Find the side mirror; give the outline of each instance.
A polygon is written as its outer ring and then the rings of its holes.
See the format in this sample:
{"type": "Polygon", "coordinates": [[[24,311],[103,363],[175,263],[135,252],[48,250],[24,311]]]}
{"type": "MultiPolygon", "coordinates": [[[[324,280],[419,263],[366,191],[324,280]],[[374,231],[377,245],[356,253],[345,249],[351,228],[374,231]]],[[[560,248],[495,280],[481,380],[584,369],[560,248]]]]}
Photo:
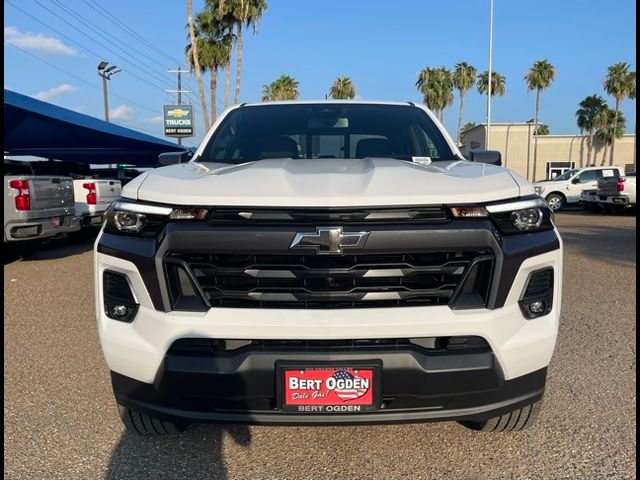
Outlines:
{"type": "Polygon", "coordinates": [[[194,153],[188,149],[184,151],[176,152],[170,152],[159,154],[158,159],[158,167],[161,167],[181,163],[186,163],[193,157],[194,153]]]}
{"type": "Polygon", "coordinates": [[[494,150],[469,150],[469,161],[489,164],[498,166],[502,165],[501,159],[501,155],[500,151],[494,150]]]}
{"type": "Polygon", "coordinates": [[[573,184],[577,184],[581,182],[580,181],[579,177],[576,177],[571,180],[572,185],[573,184]]]}

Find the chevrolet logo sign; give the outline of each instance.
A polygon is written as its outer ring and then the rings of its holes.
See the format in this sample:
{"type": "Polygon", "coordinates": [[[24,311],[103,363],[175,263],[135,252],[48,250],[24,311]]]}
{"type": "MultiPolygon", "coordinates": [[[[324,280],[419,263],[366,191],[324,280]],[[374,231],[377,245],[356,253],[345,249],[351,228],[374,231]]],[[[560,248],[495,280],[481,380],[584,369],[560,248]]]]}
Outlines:
{"type": "Polygon", "coordinates": [[[188,115],[190,111],[177,108],[177,109],[168,110],[166,115],[173,117],[183,117],[188,115]]]}
{"type": "Polygon", "coordinates": [[[368,239],[370,232],[354,232],[344,233],[342,227],[316,227],[316,233],[303,233],[297,232],[289,248],[292,249],[314,249],[319,254],[342,254],[344,248],[362,248],[368,239]]]}

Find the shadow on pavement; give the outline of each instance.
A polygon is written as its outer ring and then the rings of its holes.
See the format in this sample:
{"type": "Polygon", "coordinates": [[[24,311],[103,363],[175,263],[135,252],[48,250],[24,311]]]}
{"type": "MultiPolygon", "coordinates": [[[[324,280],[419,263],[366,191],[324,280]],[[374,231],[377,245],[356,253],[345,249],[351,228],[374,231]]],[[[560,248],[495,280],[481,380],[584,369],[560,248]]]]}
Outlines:
{"type": "Polygon", "coordinates": [[[3,253],[4,265],[18,261],[51,260],[81,254],[91,250],[100,229],[84,229],[73,233],[64,238],[45,241],[30,241],[11,243],[4,245],[3,253]]]}
{"type": "Polygon", "coordinates": [[[635,225],[623,227],[606,226],[591,224],[585,218],[585,223],[577,225],[568,225],[560,228],[560,233],[566,248],[574,248],[584,255],[608,263],[636,267],[636,230],[635,225]]]}
{"type": "Polygon", "coordinates": [[[242,425],[193,425],[181,434],[158,437],[136,435],[125,431],[112,453],[104,479],[196,479],[227,480],[227,469],[222,450],[224,441],[230,439],[240,446],[248,446],[251,441],[251,432],[248,426],[242,425]]]}

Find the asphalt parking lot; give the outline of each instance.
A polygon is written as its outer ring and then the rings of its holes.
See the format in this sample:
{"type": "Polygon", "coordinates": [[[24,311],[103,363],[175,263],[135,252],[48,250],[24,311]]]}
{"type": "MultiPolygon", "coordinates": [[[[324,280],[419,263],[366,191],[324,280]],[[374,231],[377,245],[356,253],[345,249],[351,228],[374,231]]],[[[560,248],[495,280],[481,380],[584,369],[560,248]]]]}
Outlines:
{"type": "Polygon", "coordinates": [[[5,450],[4,477],[11,479],[105,478],[130,479],[267,479],[445,478],[450,479],[574,479],[635,478],[636,418],[635,311],[636,237],[635,216],[610,216],[569,212],[556,215],[565,246],[563,313],[558,344],[550,369],[543,411],[532,430],[508,434],[484,434],[470,431],[455,423],[343,427],[259,427],[198,425],[175,437],[145,438],[125,433],[116,412],[106,366],[102,358],[94,318],[91,236],[78,236],[21,257],[15,252],[5,252],[4,281],[4,438],[5,450]]]}

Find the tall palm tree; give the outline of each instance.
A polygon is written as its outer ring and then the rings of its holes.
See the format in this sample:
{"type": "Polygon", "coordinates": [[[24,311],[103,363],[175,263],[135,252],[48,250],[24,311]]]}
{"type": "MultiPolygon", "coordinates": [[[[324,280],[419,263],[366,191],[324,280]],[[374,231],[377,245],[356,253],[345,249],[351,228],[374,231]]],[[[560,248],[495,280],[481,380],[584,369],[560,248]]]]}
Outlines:
{"type": "Polygon", "coordinates": [[[576,112],[577,125],[581,130],[586,131],[588,136],[587,149],[587,166],[595,163],[595,156],[592,163],[591,155],[593,148],[593,144],[594,132],[598,125],[601,121],[603,112],[607,107],[605,100],[600,96],[595,94],[585,98],[584,100],[579,103],[579,108],[576,112]]]}
{"type": "Polygon", "coordinates": [[[356,94],[356,88],[350,78],[346,76],[339,76],[334,82],[329,92],[330,96],[334,99],[353,99],[356,94]]]}
{"type": "MultiPolygon", "coordinates": [[[[556,76],[556,71],[553,65],[546,60],[537,60],[528,71],[524,78],[527,84],[528,91],[535,90],[536,92],[536,99],[534,125],[538,126],[540,99],[541,90],[548,88],[556,76]]],[[[537,150],[538,140],[537,135],[534,135],[534,147],[533,170],[533,181],[535,181],[535,177],[537,170],[537,150]]]]}
{"type": "MultiPolygon", "coordinates": [[[[216,103],[217,93],[217,75],[219,68],[228,64],[231,54],[233,34],[229,26],[219,21],[216,16],[215,10],[206,9],[196,15],[194,21],[194,25],[197,41],[197,48],[199,59],[199,64],[202,71],[208,70],[210,73],[210,91],[211,121],[215,122],[217,115],[216,103]]],[[[185,53],[187,61],[192,71],[195,67],[193,52],[190,43],[185,48],[185,53]]]]}
{"type": "MultiPolygon", "coordinates": [[[[615,101],[615,111],[613,131],[618,131],[616,126],[620,105],[625,98],[635,98],[635,71],[629,72],[630,65],[625,62],[619,62],[609,67],[607,75],[604,80],[603,85],[606,92],[614,97],[615,101]]],[[[611,152],[609,163],[612,166],[615,147],[615,136],[613,136],[611,144],[611,152]]]]}
{"type": "Polygon", "coordinates": [[[417,89],[423,94],[424,103],[435,112],[439,119],[442,121],[444,109],[453,103],[453,82],[451,72],[444,67],[437,68],[427,67],[419,72],[416,84],[417,89]]]}
{"type": "Polygon", "coordinates": [[[199,96],[205,129],[209,129],[210,125],[209,120],[204,92],[204,88],[201,74],[202,70],[199,61],[199,56],[197,46],[197,40],[194,27],[193,17],[192,0],[186,0],[188,26],[195,69],[195,73],[198,87],[199,96]]]}
{"type": "MultiPolygon", "coordinates": [[[[491,96],[504,96],[506,88],[506,80],[504,76],[495,71],[492,71],[491,80],[492,85],[491,92],[491,96]]],[[[488,81],[488,71],[484,71],[478,75],[477,83],[477,87],[480,94],[489,94],[488,81]]]]}
{"type": "Polygon", "coordinates": [[[262,101],[294,100],[298,98],[299,94],[298,88],[299,82],[289,75],[282,74],[277,80],[263,86],[263,92],[262,101]]]}
{"type": "Polygon", "coordinates": [[[234,97],[234,103],[239,103],[240,91],[242,62],[243,46],[243,29],[247,27],[252,27],[255,34],[262,15],[267,8],[267,4],[265,0],[223,0],[223,4],[219,11],[230,14],[236,27],[236,79],[234,97]]]}
{"type": "Polygon", "coordinates": [[[626,120],[622,112],[617,112],[613,109],[607,107],[598,118],[597,127],[594,136],[597,141],[603,145],[603,153],[601,163],[602,166],[606,165],[607,149],[609,145],[612,145],[615,138],[620,138],[623,136],[626,126],[626,120]]]}
{"type": "Polygon", "coordinates": [[[463,118],[464,98],[467,91],[472,88],[475,83],[477,75],[477,70],[466,62],[461,62],[456,64],[452,75],[453,85],[458,91],[460,99],[457,127],[457,143],[460,144],[461,140],[461,127],[463,118]]]}

